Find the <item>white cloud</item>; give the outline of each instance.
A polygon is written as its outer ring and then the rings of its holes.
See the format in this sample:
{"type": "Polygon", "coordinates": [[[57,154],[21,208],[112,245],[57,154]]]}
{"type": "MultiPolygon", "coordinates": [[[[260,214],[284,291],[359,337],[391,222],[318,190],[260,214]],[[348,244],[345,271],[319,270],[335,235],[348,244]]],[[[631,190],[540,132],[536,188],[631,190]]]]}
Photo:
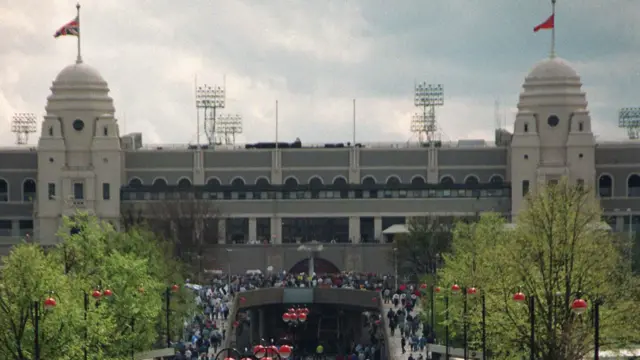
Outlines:
{"type": "MultiPolygon", "coordinates": [[[[111,86],[122,131],[144,133],[144,142],[189,143],[196,139],[195,76],[200,84],[221,85],[225,76],[228,93],[226,112],[244,115],[244,131],[239,141],[271,141],[275,136],[275,100],[280,100],[280,140],[291,141],[299,136],[305,142],[351,141],[352,135],[352,98],[357,98],[357,141],[398,142],[410,140],[409,125],[414,109],[411,92],[414,80],[446,84],[446,104],[437,114],[445,139],[493,138],[495,123],[494,99],[499,98],[507,113],[509,129],[522,80],[533,64],[548,51],[548,33],[531,34],[531,28],[548,14],[548,5],[509,0],[475,4],[457,0],[435,5],[413,0],[394,5],[363,0],[318,2],[237,0],[141,1],[114,0],[85,4],[81,13],[84,61],[99,69],[111,86]]],[[[637,24],[630,22],[640,11],[637,4],[623,0],[611,0],[605,17],[600,1],[588,0],[559,5],[558,46],[561,54],[575,64],[584,81],[596,128],[606,138],[624,138],[624,132],[615,128],[615,110],[621,106],[633,106],[638,97],[640,42],[637,24]]],[[[0,3],[0,28],[6,36],[0,42],[0,144],[7,145],[14,141],[9,131],[10,115],[16,111],[42,113],[51,82],[58,71],[75,59],[75,38],[52,39],[52,32],[75,16],[75,0],[6,0],[0,3]]]]}

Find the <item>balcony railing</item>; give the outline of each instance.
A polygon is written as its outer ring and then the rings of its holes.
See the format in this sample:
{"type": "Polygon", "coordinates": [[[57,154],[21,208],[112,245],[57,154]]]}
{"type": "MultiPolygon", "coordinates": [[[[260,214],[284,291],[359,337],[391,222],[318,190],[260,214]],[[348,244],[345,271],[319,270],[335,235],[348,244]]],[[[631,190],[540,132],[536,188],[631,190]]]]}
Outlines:
{"type": "Polygon", "coordinates": [[[404,185],[369,185],[354,184],[346,186],[329,185],[317,186],[301,185],[294,187],[279,185],[260,186],[256,185],[234,186],[196,186],[188,188],[181,188],[172,186],[162,187],[144,186],[134,187],[126,186],[121,189],[121,199],[134,201],[139,200],[192,199],[211,200],[327,200],[354,199],[415,199],[438,198],[483,198],[510,197],[511,191],[509,184],[479,184],[475,185],[459,184],[444,185],[438,184],[404,185]]]}

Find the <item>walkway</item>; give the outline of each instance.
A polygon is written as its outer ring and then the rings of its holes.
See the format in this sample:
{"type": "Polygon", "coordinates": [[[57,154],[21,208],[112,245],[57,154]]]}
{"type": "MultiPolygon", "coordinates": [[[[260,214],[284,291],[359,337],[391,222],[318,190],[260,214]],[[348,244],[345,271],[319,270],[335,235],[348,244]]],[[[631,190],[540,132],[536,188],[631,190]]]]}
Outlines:
{"type": "MultiPolygon", "coordinates": [[[[407,344],[404,348],[408,351],[404,355],[402,354],[401,341],[401,333],[397,328],[393,337],[388,326],[387,325],[386,331],[389,341],[390,352],[392,357],[393,358],[389,360],[404,360],[408,358],[410,353],[410,347],[407,340],[407,344]]],[[[386,318],[389,309],[393,308],[393,303],[384,304],[384,314],[381,314],[386,318]]],[[[420,311],[420,307],[418,302],[411,313],[412,316],[418,314],[420,311]]],[[[417,357],[417,354],[414,354],[414,357],[417,357]]]]}

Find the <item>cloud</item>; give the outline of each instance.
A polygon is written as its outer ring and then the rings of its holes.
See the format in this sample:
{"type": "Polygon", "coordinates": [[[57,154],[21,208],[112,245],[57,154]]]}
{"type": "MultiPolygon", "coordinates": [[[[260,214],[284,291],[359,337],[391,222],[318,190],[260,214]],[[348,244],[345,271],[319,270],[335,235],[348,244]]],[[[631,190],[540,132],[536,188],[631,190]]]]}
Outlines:
{"type": "MultiPolygon", "coordinates": [[[[409,131],[412,114],[418,110],[412,104],[414,82],[442,83],[445,87],[445,104],[437,113],[444,139],[492,138],[496,122],[495,100],[500,99],[499,118],[511,127],[519,92],[526,73],[549,52],[550,31],[532,33],[532,27],[550,15],[549,1],[501,0],[474,3],[464,0],[428,3],[416,0],[391,3],[380,0],[301,2],[286,0],[193,0],[183,3],[168,0],[138,1],[113,0],[86,4],[82,10],[82,43],[85,62],[97,68],[110,84],[122,132],[144,132],[144,142],[185,143],[196,141],[195,78],[201,84],[227,86],[227,106],[222,112],[242,114],[244,131],[238,141],[269,141],[275,139],[275,101],[279,101],[279,138],[285,142],[297,138],[313,143],[351,141],[353,134],[353,101],[356,97],[356,141],[403,142],[413,138],[409,131]]],[[[634,20],[640,12],[640,3],[626,0],[609,0],[606,6],[597,0],[558,3],[557,23],[557,51],[574,65],[584,81],[595,127],[603,138],[624,138],[625,132],[614,127],[618,107],[636,105],[639,89],[640,24],[634,20]]],[[[0,28],[6,36],[0,42],[0,144],[10,144],[14,141],[8,126],[13,111],[43,113],[50,84],[59,71],[75,59],[75,38],[51,38],[54,31],[75,16],[74,0],[10,0],[0,3],[0,28]]]]}

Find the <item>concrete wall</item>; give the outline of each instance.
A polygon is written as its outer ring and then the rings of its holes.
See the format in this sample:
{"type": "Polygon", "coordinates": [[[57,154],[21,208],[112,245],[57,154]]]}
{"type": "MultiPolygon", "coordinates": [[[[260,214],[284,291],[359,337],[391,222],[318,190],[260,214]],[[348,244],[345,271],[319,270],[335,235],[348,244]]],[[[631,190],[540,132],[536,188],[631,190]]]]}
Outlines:
{"type": "MultiPolygon", "coordinates": [[[[217,269],[226,272],[230,267],[231,273],[243,273],[247,270],[259,269],[264,272],[269,266],[273,266],[274,271],[290,270],[295,264],[309,256],[307,252],[298,251],[299,244],[263,245],[238,245],[229,244],[225,245],[214,245],[207,251],[205,269],[217,269]]],[[[324,250],[316,256],[334,264],[342,271],[353,271],[391,274],[393,270],[393,265],[388,255],[392,249],[392,244],[323,244],[324,250]]]]}

